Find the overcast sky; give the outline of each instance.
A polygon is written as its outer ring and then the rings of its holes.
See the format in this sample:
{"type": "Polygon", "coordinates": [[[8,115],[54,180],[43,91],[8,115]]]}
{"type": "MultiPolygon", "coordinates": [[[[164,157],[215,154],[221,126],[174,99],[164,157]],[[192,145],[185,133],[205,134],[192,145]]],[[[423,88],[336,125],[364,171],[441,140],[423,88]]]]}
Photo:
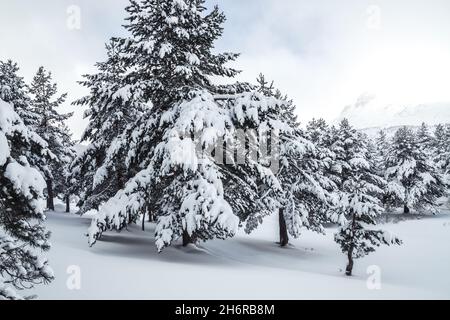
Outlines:
{"type": "MultiPolygon", "coordinates": [[[[277,86],[292,97],[297,104],[300,120],[304,122],[314,117],[323,117],[329,120],[335,119],[346,105],[353,104],[362,93],[375,94],[387,103],[400,104],[413,104],[450,101],[450,1],[446,0],[267,0],[208,0],[208,5],[218,4],[228,17],[223,38],[217,44],[217,49],[243,53],[236,65],[244,71],[238,80],[253,81],[260,71],[275,81],[277,86]]],[[[76,82],[82,74],[93,71],[93,65],[104,58],[104,43],[112,36],[125,34],[122,26],[127,0],[0,0],[0,59],[10,58],[18,62],[22,68],[21,73],[28,81],[41,64],[52,71],[61,91],[69,93],[69,102],[87,93],[76,82]],[[81,10],[81,29],[73,28],[73,4],[81,10]]],[[[75,116],[68,124],[78,139],[86,124],[82,117],[82,110],[73,108],[68,102],[63,111],[75,111],[75,116]]]]}

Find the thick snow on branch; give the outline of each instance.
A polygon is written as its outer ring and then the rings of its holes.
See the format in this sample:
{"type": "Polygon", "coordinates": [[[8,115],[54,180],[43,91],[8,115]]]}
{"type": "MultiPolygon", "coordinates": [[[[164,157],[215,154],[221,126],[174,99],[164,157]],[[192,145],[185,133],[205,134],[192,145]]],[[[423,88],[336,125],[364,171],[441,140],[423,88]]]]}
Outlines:
{"type": "MultiPolygon", "coordinates": [[[[268,130],[279,131],[291,129],[276,117],[269,116],[284,102],[255,92],[228,97],[227,101],[221,100],[207,91],[199,91],[194,93],[192,98],[175,105],[159,117],[159,125],[151,129],[151,135],[162,129],[162,140],[157,143],[154,148],[146,148],[149,152],[147,159],[141,161],[146,167],[129,181],[124,189],[100,207],[92,222],[89,232],[89,241],[92,246],[105,230],[122,230],[130,221],[134,221],[143,213],[150,210],[157,216],[156,243],[159,251],[180,237],[183,230],[196,239],[205,240],[216,238],[223,239],[234,235],[237,231],[239,220],[227,199],[234,198],[227,196],[223,183],[224,175],[230,170],[238,170],[239,165],[233,158],[230,164],[224,164],[221,157],[212,156],[211,150],[222,150],[224,142],[230,143],[235,141],[240,132],[252,129],[255,135],[262,135],[268,130]],[[163,190],[171,190],[163,193],[162,197],[153,200],[149,209],[149,197],[163,190]]],[[[98,170],[94,180],[96,185],[104,180],[107,174],[108,163],[122,146],[126,146],[125,141],[131,141],[132,157],[137,154],[136,147],[147,142],[138,139],[148,128],[137,125],[134,131],[125,132],[122,141],[115,141],[108,152],[104,166],[98,170]]],[[[275,190],[281,190],[281,185],[273,171],[257,159],[248,158],[241,170],[250,177],[259,179],[275,190]]],[[[151,119],[151,127],[155,126],[155,119],[151,119]]],[[[236,150],[242,154],[246,150],[236,150]]],[[[243,147],[244,143],[235,147],[243,147]]],[[[253,139],[257,144],[259,139],[253,139]]]]}

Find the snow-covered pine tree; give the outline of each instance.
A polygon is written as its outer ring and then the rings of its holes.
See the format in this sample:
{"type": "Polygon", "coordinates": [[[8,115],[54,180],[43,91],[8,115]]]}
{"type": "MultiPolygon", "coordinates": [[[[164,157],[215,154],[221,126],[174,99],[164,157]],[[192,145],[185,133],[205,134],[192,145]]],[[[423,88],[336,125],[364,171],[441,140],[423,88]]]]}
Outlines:
{"type": "Polygon", "coordinates": [[[335,155],[334,169],[339,178],[338,189],[339,202],[332,218],[335,222],[339,222],[341,226],[338,232],[335,236],[335,240],[339,245],[348,258],[348,264],[346,270],[346,275],[351,276],[353,271],[354,259],[362,257],[374,251],[376,247],[383,245],[400,244],[400,240],[386,232],[372,229],[376,224],[375,218],[383,212],[380,201],[385,181],[374,172],[374,159],[369,152],[367,144],[367,137],[356,131],[345,118],[334,132],[334,142],[331,148],[335,155]]]}
{"type": "Polygon", "coordinates": [[[185,245],[196,240],[223,239],[235,234],[239,221],[237,216],[244,217],[255,210],[270,211],[272,203],[261,196],[261,186],[271,190],[281,189],[279,183],[268,164],[252,157],[259,144],[266,142],[256,139],[268,131],[289,130],[289,126],[279,119],[280,106],[286,102],[251,90],[252,85],[238,84],[227,86],[215,86],[211,80],[218,76],[227,77],[234,76],[238,71],[225,67],[226,63],[235,59],[238,55],[229,53],[217,54],[212,53],[215,40],[221,36],[225,17],[216,6],[210,13],[205,13],[204,0],[173,0],[157,1],[132,1],[127,10],[130,15],[128,29],[132,36],[123,41],[124,50],[122,56],[131,71],[126,75],[135,82],[142,85],[145,99],[153,101],[152,109],[145,113],[134,125],[127,128],[108,151],[104,164],[98,171],[107,175],[98,175],[97,184],[107,180],[116,154],[122,152],[126,154],[125,164],[132,177],[123,189],[101,207],[90,228],[90,243],[94,244],[105,230],[121,230],[144,214],[153,214],[156,218],[156,243],[159,251],[181,237],[185,245]],[[243,132],[251,133],[246,141],[235,139],[243,132]]]}
{"type": "Polygon", "coordinates": [[[222,239],[234,235],[239,221],[238,216],[248,216],[252,208],[272,212],[272,204],[261,196],[261,188],[278,191],[280,187],[275,175],[265,163],[261,163],[252,157],[255,147],[252,142],[250,147],[238,146],[234,149],[235,137],[250,127],[254,129],[257,136],[270,126],[274,128],[288,126],[280,121],[267,116],[268,109],[273,110],[268,114],[275,114],[282,102],[255,92],[232,96],[217,96],[203,91],[196,94],[192,99],[181,102],[165,113],[157,124],[164,124],[163,129],[153,121],[140,126],[126,139],[124,144],[133,146],[131,154],[141,154],[140,149],[149,150],[149,145],[140,139],[132,140],[142,135],[140,130],[163,131],[162,139],[143,162],[147,166],[128,182],[126,187],[102,206],[90,229],[90,243],[94,243],[104,231],[112,229],[122,230],[130,221],[136,221],[140,214],[151,212],[157,216],[156,242],[158,249],[162,249],[182,236],[184,245],[197,240],[222,239]],[[213,156],[209,153],[210,149],[218,152],[213,156]],[[198,153],[199,144],[203,152],[198,153]]]}
{"type": "Polygon", "coordinates": [[[224,14],[216,7],[206,15],[205,0],[131,0],[129,5],[126,9],[129,15],[127,19],[128,23],[125,28],[131,33],[131,37],[121,40],[125,48],[124,59],[136,70],[129,75],[145,87],[146,98],[150,99],[157,108],[166,108],[172,103],[184,99],[190,90],[204,88],[216,90],[211,78],[219,76],[232,77],[236,75],[238,71],[224,65],[235,60],[239,55],[232,53],[213,53],[214,43],[223,33],[223,24],[226,19],[224,14]]]}
{"type": "Polygon", "coordinates": [[[65,203],[65,209],[66,213],[71,213],[71,208],[70,206],[71,202],[71,198],[78,195],[72,193],[71,174],[71,166],[73,162],[77,156],[76,146],[76,142],[72,138],[72,134],[66,124],[65,124],[60,127],[62,133],[61,138],[61,145],[66,147],[65,152],[62,158],[59,159],[62,164],[62,170],[57,172],[57,179],[58,183],[55,189],[55,194],[60,195],[65,203]]]}
{"type": "Polygon", "coordinates": [[[14,109],[12,105],[0,99],[0,236],[0,299],[22,299],[17,290],[29,289],[35,284],[50,282],[54,277],[48,265],[47,260],[40,256],[39,251],[45,251],[49,249],[48,241],[50,234],[45,229],[42,223],[45,218],[43,211],[44,207],[44,194],[45,182],[39,171],[31,165],[29,160],[34,157],[39,157],[48,153],[46,142],[26,126],[14,109]]]}
{"type": "Polygon", "coordinates": [[[444,125],[440,124],[436,126],[436,128],[433,137],[431,147],[432,152],[434,161],[441,172],[444,176],[447,184],[450,185],[450,125],[444,125]]]}
{"type": "Polygon", "coordinates": [[[7,62],[0,61],[0,97],[4,102],[11,103],[14,107],[15,110],[19,115],[27,126],[32,125],[36,125],[40,118],[35,114],[31,108],[30,98],[27,93],[27,87],[22,77],[18,76],[19,69],[18,64],[10,60],[6,61],[7,62]]]}
{"type": "Polygon", "coordinates": [[[309,122],[307,124],[306,129],[306,133],[308,137],[315,145],[323,147],[330,147],[327,143],[327,139],[329,128],[327,123],[324,119],[320,118],[318,119],[313,119],[309,122]]]}
{"type": "Polygon", "coordinates": [[[430,156],[431,156],[431,149],[433,141],[432,142],[433,138],[430,132],[429,128],[426,123],[422,123],[416,133],[417,142],[419,147],[430,156]]]}
{"type": "Polygon", "coordinates": [[[40,67],[34,77],[29,89],[32,99],[30,103],[33,113],[38,116],[38,121],[34,126],[36,133],[47,142],[48,148],[53,155],[48,163],[49,169],[45,174],[47,188],[47,209],[54,210],[54,197],[61,192],[65,199],[67,194],[66,190],[68,187],[66,182],[68,167],[74,156],[73,145],[70,133],[65,123],[65,121],[71,117],[74,113],[60,114],[57,109],[66,101],[67,93],[55,98],[57,91],[57,87],[56,83],[52,83],[52,77],[51,73],[46,71],[44,67],[40,67]]]}
{"type": "Polygon", "coordinates": [[[448,123],[445,128],[445,138],[446,142],[445,145],[446,147],[442,159],[443,157],[443,161],[441,164],[442,169],[443,167],[444,176],[447,187],[450,188],[450,126],[448,123]]]}
{"type": "Polygon", "coordinates": [[[129,177],[124,167],[124,154],[116,154],[113,165],[109,174],[109,179],[105,179],[103,183],[95,183],[100,177],[108,173],[98,171],[104,163],[107,151],[128,125],[134,123],[140,117],[147,106],[141,97],[144,93],[141,83],[134,80],[134,76],[126,77],[127,68],[124,61],[120,56],[122,48],[119,39],[111,39],[106,46],[107,57],[106,61],[96,64],[99,73],[91,75],[86,75],[84,80],[79,83],[90,90],[90,94],[74,102],[74,105],[88,107],[84,117],[89,118],[89,123],[80,141],[89,143],[88,148],[74,159],[71,165],[69,180],[71,184],[70,193],[80,195],[79,205],[81,214],[93,209],[97,209],[100,204],[106,201],[124,187],[129,177]]]}
{"type": "MultiPolygon", "coordinates": [[[[0,61],[0,99],[13,106],[14,110],[19,116],[27,127],[33,130],[34,134],[36,134],[34,130],[39,122],[39,115],[34,112],[31,103],[31,99],[28,94],[28,89],[23,79],[17,75],[19,68],[16,63],[9,60],[5,63],[0,61]]],[[[40,154],[36,152],[28,154],[28,161],[32,167],[38,168],[45,176],[50,175],[50,169],[48,163],[50,159],[55,156],[51,152],[47,152],[44,154],[40,154]]]]}
{"type": "Polygon", "coordinates": [[[335,169],[334,165],[336,156],[331,149],[334,142],[334,138],[337,129],[334,126],[330,127],[324,119],[313,119],[307,124],[306,131],[306,135],[310,141],[312,141],[316,147],[319,153],[319,158],[322,165],[323,175],[327,177],[336,187],[339,182],[339,178],[335,169]]]}
{"type": "MultiPolygon", "coordinates": [[[[387,135],[386,131],[382,129],[378,133],[377,137],[376,137],[374,142],[375,152],[374,156],[376,160],[374,163],[375,168],[374,169],[379,176],[384,177],[386,176],[387,164],[387,157],[389,152],[390,144],[390,140],[387,135]]],[[[389,196],[387,190],[387,183],[384,187],[384,192],[382,198],[382,204],[385,209],[386,219],[388,219],[388,215],[390,211],[389,196]]]]}
{"type": "MultiPolygon", "coordinates": [[[[286,102],[280,105],[279,119],[289,125],[292,130],[283,132],[278,138],[280,145],[279,157],[281,165],[277,175],[282,187],[282,192],[271,193],[273,203],[279,203],[278,215],[279,219],[280,244],[283,247],[289,244],[289,234],[295,238],[300,236],[302,229],[308,229],[318,232],[323,232],[323,224],[326,220],[326,214],[331,202],[330,193],[333,189],[333,184],[323,173],[325,163],[318,148],[306,137],[306,133],[301,130],[295,114],[295,106],[292,100],[273,87],[273,82],[269,83],[261,73],[257,80],[258,84],[258,91],[267,96],[272,96],[286,102]]],[[[261,222],[263,217],[259,212],[250,215],[247,221],[247,232],[251,231],[261,222]]]]}
{"type": "Polygon", "coordinates": [[[395,206],[400,206],[404,207],[404,213],[409,214],[411,209],[422,210],[430,210],[434,213],[437,213],[438,199],[446,195],[446,188],[443,177],[433,160],[420,144],[417,136],[411,129],[404,127],[399,129],[396,133],[390,148],[387,160],[387,166],[386,177],[388,181],[388,185],[387,189],[390,203],[395,206]]]}
{"type": "Polygon", "coordinates": [[[385,130],[380,130],[376,138],[375,143],[379,159],[383,164],[385,164],[390,144],[390,141],[385,130]]]}

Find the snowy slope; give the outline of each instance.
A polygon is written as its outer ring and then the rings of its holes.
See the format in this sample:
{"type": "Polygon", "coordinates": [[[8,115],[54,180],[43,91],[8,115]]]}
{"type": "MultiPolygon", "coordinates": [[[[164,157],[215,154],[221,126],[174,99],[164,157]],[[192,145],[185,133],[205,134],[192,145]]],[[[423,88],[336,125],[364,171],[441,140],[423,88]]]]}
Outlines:
{"type": "Polygon", "coordinates": [[[157,254],[154,244],[154,229],[149,224],[145,233],[136,226],[120,234],[109,233],[93,248],[87,247],[87,240],[84,236],[90,220],[59,212],[49,213],[47,224],[53,232],[52,241],[53,247],[48,255],[57,279],[50,286],[39,286],[33,291],[43,299],[335,299],[413,299],[417,298],[432,299],[450,299],[450,255],[447,247],[450,242],[450,214],[386,226],[406,242],[402,247],[382,247],[377,253],[356,262],[354,278],[344,277],[345,258],[332,239],[333,230],[328,230],[326,237],[307,232],[288,249],[281,249],[274,243],[277,233],[276,219],[268,220],[252,237],[241,233],[236,238],[225,241],[213,241],[198,247],[183,248],[178,245],[168,248],[161,254],[157,254]],[[367,267],[377,264],[381,269],[382,290],[369,290],[367,286],[367,267]],[[70,291],[66,285],[69,276],[66,271],[72,265],[79,266],[81,271],[81,290],[70,291]]]}
{"type": "Polygon", "coordinates": [[[349,119],[351,123],[359,129],[376,127],[377,128],[386,128],[406,125],[409,126],[418,126],[423,122],[433,126],[442,123],[450,123],[450,103],[432,103],[413,105],[406,105],[392,104],[377,98],[376,96],[365,94],[360,97],[355,104],[345,107],[335,122],[338,122],[345,118],[349,119]]]}

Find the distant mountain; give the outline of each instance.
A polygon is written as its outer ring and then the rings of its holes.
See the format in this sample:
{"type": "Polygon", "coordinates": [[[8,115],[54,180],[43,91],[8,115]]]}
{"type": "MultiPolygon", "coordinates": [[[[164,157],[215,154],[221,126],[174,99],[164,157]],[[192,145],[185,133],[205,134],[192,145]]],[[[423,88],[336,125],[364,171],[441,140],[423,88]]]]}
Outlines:
{"type": "MultiPolygon", "coordinates": [[[[416,131],[420,128],[420,126],[410,125],[404,125],[402,126],[382,127],[374,127],[359,129],[359,131],[365,133],[368,137],[372,138],[376,138],[381,130],[384,130],[387,136],[387,137],[391,138],[394,136],[398,129],[405,126],[416,131]]],[[[434,126],[429,126],[430,133],[433,133],[436,127],[436,125],[432,125],[434,126]]]]}
{"type": "Polygon", "coordinates": [[[403,126],[419,126],[423,121],[432,127],[441,123],[450,123],[450,102],[400,106],[386,103],[379,100],[374,95],[364,94],[359,98],[355,104],[345,107],[336,121],[337,122],[347,118],[356,128],[361,129],[374,128],[372,129],[389,128],[403,126]]]}

